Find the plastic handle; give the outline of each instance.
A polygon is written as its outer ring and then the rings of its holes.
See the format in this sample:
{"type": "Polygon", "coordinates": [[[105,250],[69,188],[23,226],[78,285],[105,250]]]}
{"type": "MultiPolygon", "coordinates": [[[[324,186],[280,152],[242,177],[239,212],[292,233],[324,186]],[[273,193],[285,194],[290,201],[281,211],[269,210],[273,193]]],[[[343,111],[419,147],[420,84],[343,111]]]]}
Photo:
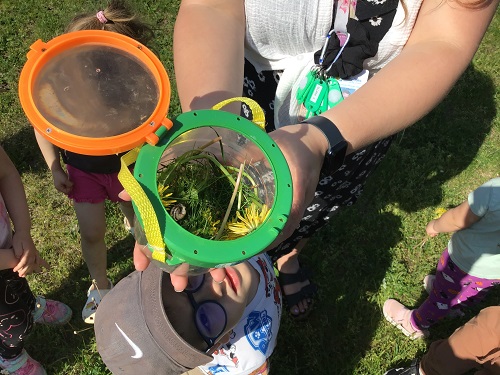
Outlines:
{"type": "Polygon", "coordinates": [[[257,102],[252,99],[244,97],[236,97],[229,99],[225,100],[213,106],[213,110],[218,110],[227,105],[234,102],[239,101],[243,103],[247,104],[252,112],[252,122],[259,126],[263,130],[265,130],[265,115],[263,110],[257,102]]]}

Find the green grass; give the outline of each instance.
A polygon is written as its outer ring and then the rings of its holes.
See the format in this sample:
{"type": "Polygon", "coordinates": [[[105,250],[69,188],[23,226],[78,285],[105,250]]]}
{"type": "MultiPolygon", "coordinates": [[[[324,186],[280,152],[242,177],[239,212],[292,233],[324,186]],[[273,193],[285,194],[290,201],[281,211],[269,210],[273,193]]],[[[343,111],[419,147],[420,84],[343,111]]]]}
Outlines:
{"type": "MultiPolygon", "coordinates": [[[[500,78],[500,19],[496,16],[473,62],[463,77],[441,105],[417,124],[399,136],[384,162],[372,177],[358,203],[338,214],[329,226],[319,233],[304,250],[304,260],[315,273],[314,280],[320,287],[313,313],[306,322],[297,323],[284,316],[276,350],[272,358],[273,374],[379,374],[396,364],[409,361],[425,351],[430,341],[410,342],[382,318],[381,307],[386,298],[395,297],[410,306],[415,306],[425,298],[421,283],[424,275],[434,271],[437,260],[449,237],[442,235],[424,242],[426,223],[433,218],[437,207],[451,207],[462,202],[470,191],[488,179],[499,175],[500,118],[498,114],[500,78]]],[[[33,235],[39,249],[52,266],[50,272],[28,276],[33,292],[68,303],[75,312],[70,325],[58,328],[38,326],[28,338],[26,346],[29,353],[44,364],[49,374],[108,374],[96,350],[93,330],[82,322],[80,314],[90,280],[81,256],[76,218],[68,199],[54,189],[51,178],[36,144],[33,133],[19,104],[17,93],[17,81],[30,45],[39,38],[46,42],[60,33],[75,13],[97,10],[95,1],[46,0],[42,2],[23,0],[1,0],[0,8],[0,141],[18,168],[24,181],[33,220],[33,235]]],[[[170,112],[171,117],[180,113],[178,101],[175,95],[171,48],[171,36],[178,1],[133,0],[132,5],[157,29],[156,50],[170,75],[174,89],[170,112]]],[[[107,242],[109,246],[109,274],[115,282],[132,270],[132,239],[123,228],[121,215],[115,206],[109,205],[107,242]]],[[[495,292],[462,319],[446,321],[433,328],[431,340],[446,337],[485,305],[498,304],[500,296],[495,292]]]]}

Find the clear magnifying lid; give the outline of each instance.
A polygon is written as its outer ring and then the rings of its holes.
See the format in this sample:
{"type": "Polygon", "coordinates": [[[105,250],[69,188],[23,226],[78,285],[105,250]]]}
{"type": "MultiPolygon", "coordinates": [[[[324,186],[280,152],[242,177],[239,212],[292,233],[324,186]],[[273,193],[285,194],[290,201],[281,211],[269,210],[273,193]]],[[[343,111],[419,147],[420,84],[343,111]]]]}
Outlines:
{"type": "Polygon", "coordinates": [[[19,91],[21,103],[26,114],[33,126],[52,143],[69,151],[90,155],[107,155],[129,150],[145,142],[154,142],[158,140],[152,133],[162,125],[170,128],[171,122],[166,119],[170,98],[170,86],[167,74],[161,63],[152,52],[134,40],[117,33],[98,30],[89,30],[64,34],[46,43],[39,40],[33,44],[20,78],[19,91]]]}

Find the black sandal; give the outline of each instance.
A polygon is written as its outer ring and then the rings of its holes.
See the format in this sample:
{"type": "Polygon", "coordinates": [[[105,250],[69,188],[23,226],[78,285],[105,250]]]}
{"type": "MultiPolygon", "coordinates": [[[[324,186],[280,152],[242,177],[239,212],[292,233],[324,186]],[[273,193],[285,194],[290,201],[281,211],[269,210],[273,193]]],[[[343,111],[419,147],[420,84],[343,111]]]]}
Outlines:
{"type": "Polygon", "coordinates": [[[285,305],[289,311],[292,306],[298,305],[299,302],[305,299],[310,299],[307,310],[303,313],[295,314],[290,313],[291,317],[297,320],[301,320],[307,318],[311,311],[314,304],[313,298],[317,292],[317,287],[310,279],[311,272],[310,272],[304,267],[300,267],[297,273],[289,273],[279,272],[278,279],[282,290],[282,294],[284,298],[285,305]],[[310,283],[297,292],[287,295],[284,291],[284,286],[307,281],[307,279],[310,283]]]}

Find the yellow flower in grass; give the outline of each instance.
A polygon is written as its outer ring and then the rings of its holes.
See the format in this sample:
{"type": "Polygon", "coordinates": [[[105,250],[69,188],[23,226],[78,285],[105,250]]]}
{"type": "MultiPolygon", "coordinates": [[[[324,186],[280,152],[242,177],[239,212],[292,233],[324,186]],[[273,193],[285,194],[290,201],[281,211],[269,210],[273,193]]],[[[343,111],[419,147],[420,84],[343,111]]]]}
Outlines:
{"type": "Polygon", "coordinates": [[[172,194],[173,193],[169,191],[169,187],[167,184],[166,186],[160,183],[158,185],[158,193],[162,203],[165,208],[167,208],[173,204],[173,203],[177,203],[175,199],[169,199],[169,198],[172,194]]]}
{"type": "Polygon", "coordinates": [[[227,238],[230,239],[235,239],[246,235],[250,233],[256,229],[264,222],[267,217],[269,213],[269,209],[266,205],[262,205],[260,212],[256,204],[252,203],[250,206],[244,209],[243,216],[238,210],[236,214],[237,215],[236,219],[226,225],[229,232],[228,231],[227,238]]]}
{"type": "Polygon", "coordinates": [[[439,207],[435,209],[435,214],[434,219],[437,219],[445,213],[448,210],[442,207],[439,207]]]}

